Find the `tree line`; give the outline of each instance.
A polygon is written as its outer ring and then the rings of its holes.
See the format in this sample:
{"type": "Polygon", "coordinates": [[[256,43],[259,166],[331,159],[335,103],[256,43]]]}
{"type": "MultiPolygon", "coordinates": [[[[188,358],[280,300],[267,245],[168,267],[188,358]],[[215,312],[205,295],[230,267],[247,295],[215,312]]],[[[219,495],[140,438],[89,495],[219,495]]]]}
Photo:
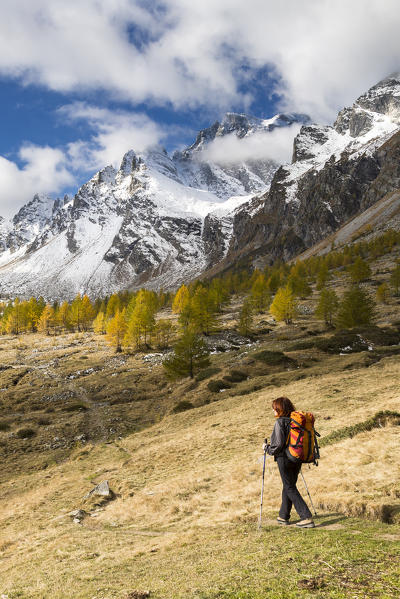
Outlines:
{"type": "MultiPolygon", "coordinates": [[[[44,298],[24,300],[17,298],[0,304],[0,331],[4,334],[17,334],[37,331],[49,335],[70,331],[87,331],[93,328],[96,333],[104,335],[117,352],[145,349],[152,347],[163,349],[170,347],[172,340],[178,340],[174,347],[174,354],[165,360],[165,368],[173,377],[173,370],[182,370],[182,360],[186,374],[193,376],[195,364],[207,362],[207,348],[202,337],[209,335],[218,327],[218,319],[223,307],[236,294],[245,294],[237,325],[238,331],[244,335],[252,334],[254,314],[268,312],[277,320],[290,324],[298,314],[298,300],[311,296],[314,286],[320,293],[314,314],[328,325],[346,328],[369,323],[374,319],[375,301],[361,284],[371,276],[370,260],[390,252],[394,246],[400,244],[400,232],[390,230],[368,242],[354,243],[339,250],[333,249],[325,254],[292,263],[277,262],[262,269],[232,269],[213,279],[195,281],[178,289],[176,293],[158,292],[142,289],[136,292],[123,291],[93,301],[86,295],[78,295],[71,301],[46,303],[44,298]],[[346,275],[350,284],[341,299],[329,285],[335,271],[336,276],[346,275]],[[176,324],[169,318],[157,319],[157,314],[163,307],[170,307],[177,316],[176,324]]],[[[396,263],[388,282],[379,286],[376,293],[376,301],[386,302],[391,293],[399,296],[400,284],[400,263],[396,263]]]]}

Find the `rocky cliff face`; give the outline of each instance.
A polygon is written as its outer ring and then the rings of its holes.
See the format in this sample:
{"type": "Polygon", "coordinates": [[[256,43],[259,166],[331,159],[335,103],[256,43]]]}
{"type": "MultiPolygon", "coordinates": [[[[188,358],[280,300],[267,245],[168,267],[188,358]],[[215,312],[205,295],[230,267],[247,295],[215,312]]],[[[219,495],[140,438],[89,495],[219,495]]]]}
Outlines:
{"type": "Polygon", "coordinates": [[[278,161],[271,159],[248,160],[232,164],[219,162],[211,162],[206,155],[211,143],[224,137],[233,135],[240,139],[248,138],[256,134],[266,134],[276,129],[310,122],[309,116],[302,114],[280,114],[270,119],[259,119],[241,114],[227,113],[221,123],[217,122],[210,127],[199,132],[195,142],[186,150],[174,153],[173,160],[182,181],[188,186],[210,191],[223,201],[233,196],[253,194],[266,189],[269,185],[275,172],[279,166],[278,161]]]}
{"type": "Polygon", "coordinates": [[[232,264],[241,256],[249,256],[251,260],[262,255],[266,263],[279,258],[288,259],[312,245],[337,229],[350,218],[372,205],[387,193],[400,187],[400,132],[400,76],[392,76],[382,81],[360,97],[352,107],[343,109],[332,127],[313,125],[304,125],[294,142],[293,160],[291,165],[280,167],[275,173],[269,190],[259,200],[257,209],[249,211],[246,203],[236,210],[230,246],[221,268],[232,264]]]}

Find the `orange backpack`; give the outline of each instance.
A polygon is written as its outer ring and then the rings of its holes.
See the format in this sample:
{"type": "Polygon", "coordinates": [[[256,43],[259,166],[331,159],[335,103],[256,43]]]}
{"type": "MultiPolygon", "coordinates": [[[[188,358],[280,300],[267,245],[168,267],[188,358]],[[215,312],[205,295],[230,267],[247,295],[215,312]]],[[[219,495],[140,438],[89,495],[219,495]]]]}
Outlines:
{"type": "Polygon", "coordinates": [[[320,436],[314,428],[314,417],[312,413],[295,411],[290,414],[290,425],[286,448],[286,454],[289,460],[298,463],[313,463],[318,466],[317,461],[320,457],[317,439],[320,436]]]}

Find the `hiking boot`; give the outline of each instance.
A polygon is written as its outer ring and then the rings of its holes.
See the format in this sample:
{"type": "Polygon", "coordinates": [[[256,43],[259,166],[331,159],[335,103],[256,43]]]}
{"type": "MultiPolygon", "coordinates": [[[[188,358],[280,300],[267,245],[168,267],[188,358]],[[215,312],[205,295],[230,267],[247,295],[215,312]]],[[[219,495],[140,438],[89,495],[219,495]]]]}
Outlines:
{"type": "Polygon", "coordinates": [[[283,525],[289,525],[289,520],[284,519],[278,516],[277,519],[278,524],[283,525]]]}
{"type": "Polygon", "coordinates": [[[315,526],[315,524],[313,520],[311,519],[305,519],[296,523],[296,526],[300,528],[314,528],[315,526]]]}

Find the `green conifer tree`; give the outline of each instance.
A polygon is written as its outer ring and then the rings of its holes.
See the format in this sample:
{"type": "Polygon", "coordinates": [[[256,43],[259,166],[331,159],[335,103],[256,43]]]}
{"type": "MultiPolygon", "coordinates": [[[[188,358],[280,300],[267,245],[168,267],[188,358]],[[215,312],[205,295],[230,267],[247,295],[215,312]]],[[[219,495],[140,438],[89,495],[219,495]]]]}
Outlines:
{"type": "Polygon", "coordinates": [[[336,314],[338,308],[339,302],[337,295],[334,290],[330,290],[325,288],[321,292],[319,300],[317,306],[315,310],[315,315],[319,318],[325,321],[326,325],[332,325],[334,315],[336,314]]]}
{"type": "Polygon", "coordinates": [[[239,314],[238,331],[241,335],[246,336],[252,333],[253,319],[253,305],[252,301],[248,298],[246,298],[243,303],[239,314]]]}
{"type": "Polygon", "coordinates": [[[371,276],[371,269],[368,263],[359,256],[358,255],[353,264],[348,267],[348,271],[350,275],[351,281],[354,283],[359,283],[367,279],[371,276]]]}
{"type": "Polygon", "coordinates": [[[382,283],[382,284],[378,286],[376,293],[376,298],[379,303],[386,304],[388,303],[388,301],[390,293],[389,285],[385,282],[382,283]]]}
{"type": "Polygon", "coordinates": [[[317,274],[316,281],[316,286],[317,290],[321,291],[326,285],[326,284],[330,278],[330,275],[327,263],[323,262],[320,267],[317,274]]]}
{"type": "Polygon", "coordinates": [[[292,292],[295,296],[304,298],[310,296],[312,292],[312,290],[305,277],[299,275],[293,272],[289,276],[287,282],[287,286],[292,292]]]}
{"type": "Polygon", "coordinates": [[[166,371],[167,377],[173,379],[187,377],[193,378],[196,372],[210,364],[209,355],[209,350],[206,344],[197,333],[188,328],[174,347],[173,354],[164,360],[163,366],[166,371]]]}
{"type": "Polygon", "coordinates": [[[357,326],[368,325],[374,321],[375,315],[375,303],[372,298],[366,290],[358,285],[354,285],[345,292],[339,305],[336,323],[339,328],[352,328],[357,326]]]}
{"type": "Polygon", "coordinates": [[[400,285],[400,262],[398,263],[397,263],[394,269],[391,274],[390,279],[390,283],[393,288],[395,295],[397,296],[399,295],[400,285]]]}
{"type": "Polygon", "coordinates": [[[272,294],[276,293],[279,288],[281,284],[281,275],[279,270],[274,269],[271,273],[267,281],[269,290],[272,294]]]}
{"type": "Polygon", "coordinates": [[[255,310],[261,313],[268,308],[271,299],[269,287],[264,275],[260,273],[253,283],[251,289],[250,298],[253,304],[255,310]]]}
{"type": "Polygon", "coordinates": [[[158,349],[165,349],[169,347],[171,338],[174,333],[175,329],[174,325],[171,320],[163,319],[159,319],[156,323],[154,330],[154,335],[158,349]]]}

